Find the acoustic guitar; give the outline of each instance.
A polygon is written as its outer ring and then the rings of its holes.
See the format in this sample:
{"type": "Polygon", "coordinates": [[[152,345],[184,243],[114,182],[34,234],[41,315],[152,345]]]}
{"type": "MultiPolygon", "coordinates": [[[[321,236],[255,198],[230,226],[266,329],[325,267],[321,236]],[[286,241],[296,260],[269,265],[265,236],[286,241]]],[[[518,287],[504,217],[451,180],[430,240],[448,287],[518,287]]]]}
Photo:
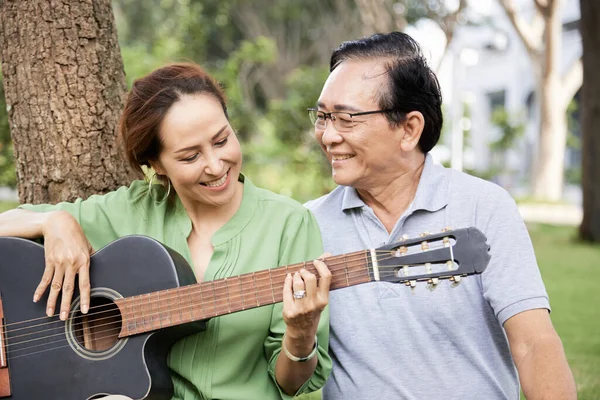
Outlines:
{"type": "MultiPolygon", "coordinates": [[[[182,256],[155,240],[144,236],[126,236],[109,244],[91,256],[91,305],[87,316],[80,313],[78,292],[75,295],[67,322],[45,315],[45,298],[34,304],[31,298],[44,270],[44,248],[33,241],[10,237],[0,238],[0,398],[19,400],[53,399],[68,400],[96,399],[109,393],[126,395],[134,399],[165,400],[171,399],[173,388],[166,362],[169,349],[175,341],[204,329],[206,319],[280,302],[285,276],[304,267],[316,274],[313,263],[305,262],[212,281],[197,283],[190,267],[182,256]]],[[[486,237],[476,228],[471,227],[405,240],[377,248],[330,257],[324,260],[332,272],[331,290],[377,281],[405,284],[413,288],[421,280],[432,287],[443,284],[440,280],[449,279],[456,285],[462,277],[483,272],[490,258],[486,237]]]]}

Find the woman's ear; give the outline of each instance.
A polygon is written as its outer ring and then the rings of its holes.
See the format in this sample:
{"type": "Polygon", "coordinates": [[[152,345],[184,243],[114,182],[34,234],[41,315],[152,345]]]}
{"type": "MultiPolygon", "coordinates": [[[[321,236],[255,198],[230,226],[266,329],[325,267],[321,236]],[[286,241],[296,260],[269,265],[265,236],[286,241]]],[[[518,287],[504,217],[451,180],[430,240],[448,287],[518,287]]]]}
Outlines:
{"type": "Polygon", "coordinates": [[[425,122],[422,113],[418,111],[412,111],[407,114],[405,120],[402,124],[404,131],[404,135],[401,142],[401,146],[402,150],[407,152],[413,150],[417,147],[422,133],[424,129],[425,122]]]}
{"type": "Polygon", "coordinates": [[[156,161],[149,161],[149,163],[151,167],[155,172],[158,175],[166,175],[165,172],[165,171],[160,162],[158,160],[156,161]]]}

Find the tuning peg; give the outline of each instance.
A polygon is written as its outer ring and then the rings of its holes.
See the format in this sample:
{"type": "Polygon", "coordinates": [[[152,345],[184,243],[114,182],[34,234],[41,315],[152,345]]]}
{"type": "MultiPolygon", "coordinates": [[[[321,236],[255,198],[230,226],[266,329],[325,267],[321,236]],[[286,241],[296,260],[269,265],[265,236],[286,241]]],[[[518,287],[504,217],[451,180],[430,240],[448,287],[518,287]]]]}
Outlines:
{"type": "Polygon", "coordinates": [[[424,232],[419,234],[419,237],[423,237],[431,235],[430,234],[430,232],[426,231],[424,232]]]}
{"type": "Polygon", "coordinates": [[[436,289],[438,284],[439,284],[439,278],[432,278],[427,281],[427,289],[431,291],[432,291],[436,289]]]}
{"type": "Polygon", "coordinates": [[[399,257],[403,256],[408,252],[408,248],[405,246],[401,246],[401,247],[397,249],[394,255],[396,256],[394,257],[399,257]]]}
{"type": "Polygon", "coordinates": [[[453,276],[448,279],[453,283],[451,283],[451,287],[455,287],[459,285],[461,281],[461,276],[457,275],[458,276],[453,276]]]}
{"type": "Polygon", "coordinates": [[[417,283],[417,281],[415,280],[411,280],[410,279],[409,284],[411,288],[415,288],[417,283]]]}
{"type": "Polygon", "coordinates": [[[452,230],[452,228],[448,227],[446,227],[442,229],[441,232],[447,232],[452,230]]]}
{"type": "Polygon", "coordinates": [[[397,242],[402,242],[410,238],[409,237],[407,234],[403,234],[402,236],[397,239],[397,242]]]}

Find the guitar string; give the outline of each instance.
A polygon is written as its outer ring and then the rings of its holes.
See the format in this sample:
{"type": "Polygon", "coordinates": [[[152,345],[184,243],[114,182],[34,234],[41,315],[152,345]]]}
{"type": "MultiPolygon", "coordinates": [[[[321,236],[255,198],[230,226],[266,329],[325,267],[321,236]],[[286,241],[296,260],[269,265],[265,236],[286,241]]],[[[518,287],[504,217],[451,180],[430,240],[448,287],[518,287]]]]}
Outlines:
{"type": "MultiPolygon", "coordinates": [[[[61,343],[69,340],[65,337],[65,338],[51,342],[30,346],[14,350],[15,349],[10,350],[7,359],[10,360],[27,356],[35,355],[40,353],[67,347],[71,347],[71,344],[68,344],[60,346],[56,346],[45,349],[39,351],[31,352],[23,354],[15,355],[11,355],[16,351],[21,351],[48,345],[52,344],[61,343]]],[[[111,338],[116,339],[115,344],[120,339],[117,332],[110,334],[96,337],[95,340],[98,341],[104,339],[111,338]]],[[[101,333],[105,333],[120,330],[121,328],[117,326],[117,327],[108,328],[95,332],[96,335],[101,333]]],[[[109,326],[115,324],[106,324],[102,326],[109,326]]],[[[106,349],[107,350],[114,347],[114,343],[113,345],[106,349]]],[[[64,335],[64,332],[60,334],[60,335],[64,335]]],[[[439,278],[442,279],[447,279],[445,278],[439,278]]]]}
{"type": "MultiPolygon", "coordinates": [[[[193,312],[199,304],[205,304],[201,302],[197,303],[192,302],[183,307],[175,308],[169,308],[162,310],[159,309],[154,312],[142,314],[133,318],[135,325],[140,318],[145,330],[146,320],[150,317],[150,323],[154,323],[153,316],[159,316],[167,312],[179,311],[180,315],[180,320],[183,320],[183,313],[190,313],[191,320],[199,320],[212,317],[213,311],[215,316],[228,314],[232,312],[229,305],[226,309],[221,305],[215,305],[210,313],[205,313],[202,306],[203,316],[198,318],[193,318],[193,312]]],[[[6,347],[16,346],[24,343],[46,339],[58,335],[62,335],[62,333],[33,338],[35,339],[24,340],[15,342],[16,338],[35,335],[44,332],[51,331],[56,329],[65,330],[60,325],[55,327],[39,331],[36,331],[21,335],[8,337],[8,335],[5,340],[7,343],[6,347]]],[[[96,322],[116,317],[114,313],[120,314],[119,309],[113,304],[111,310],[95,314],[97,315],[109,313],[114,314],[107,317],[94,319],[96,322]]],[[[361,274],[347,279],[364,278],[364,272],[359,273],[361,274]]],[[[78,326],[83,326],[86,322],[72,324],[73,328],[78,328],[78,326]]],[[[108,325],[114,325],[115,321],[107,324],[95,325],[97,327],[108,325]]],[[[243,310],[247,308],[242,303],[242,308],[232,311],[235,312],[243,310]]],[[[240,296],[231,296],[230,300],[243,297],[240,293],[240,296]]],[[[396,274],[390,274],[383,271],[382,273],[385,277],[396,274]]],[[[85,328],[81,329],[74,329],[74,332],[83,332],[85,328]]],[[[169,314],[170,320],[169,324],[172,324],[173,316],[169,314]]],[[[49,324],[56,324],[63,321],[54,321],[49,324]]],[[[271,304],[274,303],[270,299],[266,303],[271,304]]],[[[252,305],[250,308],[256,308],[252,305]]],[[[162,322],[159,318],[159,324],[162,322]]],[[[280,302],[279,298],[276,302],[280,302]]]]}
{"type": "MultiPolygon", "coordinates": [[[[201,311],[204,312],[204,308],[213,309],[205,316],[212,317],[212,313],[221,314],[228,314],[229,305],[219,304],[215,302],[220,297],[227,297],[230,303],[241,299],[240,304],[243,308],[237,311],[254,308],[254,302],[249,303],[244,301],[247,296],[239,292],[239,294],[227,296],[227,288],[221,287],[215,291],[216,296],[210,299],[214,307],[201,307],[201,311]],[[247,309],[245,304],[248,304],[247,309]]],[[[138,319],[151,318],[168,312],[191,313],[199,304],[203,305],[208,303],[202,300],[199,302],[188,303],[183,306],[173,307],[166,307],[160,310],[160,305],[157,309],[132,318],[136,320],[138,319]]],[[[24,342],[14,342],[15,339],[63,328],[54,326],[49,328],[9,337],[11,342],[8,346],[19,344],[24,342]]],[[[108,310],[80,316],[79,318],[86,317],[97,316],[116,312],[120,314],[120,310],[116,304],[108,304],[111,308],[108,310]]],[[[272,297],[274,293],[272,289],[266,289],[255,292],[255,298],[263,296],[268,292],[269,298],[264,304],[272,304],[272,297]]],[[[60,323],[64,321],[57,320],[41,324],[11,330],[7,332],[12,333],[19,330],[25,330],[46,325],[60,323]]],[[[346,277],[348,281],[359,278],[363,279],[368,277],[363,270],[354,274],[350,274],[346,277]]],[[[154,302],[147,302],[139,306],[145,306],[160,303],[161,305],[165,303],[165,299],[161,299],[154,302]]],[[[387,271],[382,271],[380,275],[384,277],[395,276],[395,273],[387,271]]],[[[112,314],[107,317],[94,318],[95,322],[114,317],[112,314]]],[[[86,324],[86,322],[74,323],[73,327],[86,324]]],[[[370,282],[370,276],[368,281],[359,281],[353,284],[370,282]]],[[[48,336],[36,338],[31,340],[39,340],[47,338],[48,336]]],[[[339,280],[343,281],[345,277],[340,277],[339,280]]],[[[280,295],[278,290],[277,298],[280,295]]],[[[176,298],[181,299],[181,295],[176,298]]],[[[170,297],[171,300],[176,297],[170,297]]],[[[282,284],[277,286],[283,286],[283,282],[282,284]]]]}
{"type": "MultiPolygon", "coordinates": [[[[348,268],[355,268],[358,266],[364,266],[365,253],[363,250],[362,254],[354,254],[344,260],[344,255],[336,256],[327,258],[329,268],[332,272],[336,272],[346,269],[346,276],[338,275],[342,278],[352,279],[358,276],[366,276],[364,270],[356,271],[349,271],[348,268]],[[350,277],[348,273],[357,275],[350,277]],[[339,262],[335,262],[337,258],[339,262]],[[340,266],[344,268],[337,268],[340,266]]],[[[217,280],[194,285],[190,285],[190,288],[185,296],[189,296],[196,295],[204,289],[213,293],[207,293],[207,297],[216,300],[214,294],[221,294],[228,297],[228,300],[236,300],[241,297],[242,301],[246,296],[239,291],[239,295],[233,296],[227,296],[227,292],[232,288],[228,285],[218,287],[215,285],[225,282],[225,280],[217,280]],[[202,288],[202,284],[207,284],[203,287],[202,288]]],[[[175,296],[163,297],[157,296],[157,300],[140,304],[145,306],[149,305],[158,304],[173,300],[180,299],[182,295],[175,293],[175,296]]],[[[153,295],[149,293],[126,298],[123,302],[124,307],[128,305],[135,307],[135,300],[143,300],[144,296],[153,295]]],[[[264,281],[270,281],[272,285],[273,274],[268,274],[268,276],[256,278],[254,276],[252,282],[254,286],[261,286],[264,281]]],[[[28,329],[54,323],[58,321],[52,321],[36,325],[19,328],[6,330],[6,333],[13,333],[14,331],[28,329]]],[[[248,293],[254,293],[256,298],[266,293],[273,293],[273,288],[271,284],[271,287],[248,293]]],[[[41,317],[25,321],[20,321],[5,325],[5,327],[12,326],[45,319],[50,317],[41,317]]],[[[401,267],[405,265],[392,265],[390,266],[380,266],[381,273],[385,272],[385,269],[401,267]]],[[[89,308],[96,310],[100,308],[112,307],[116,306],[112,303],[89,308]]],[[[394,258],[399,258],[396,256],[389,256],[389,252],[385,251],[388,256],[379,259],[378,261],[385,261],[394,258]]],[[[112,310],[96,312],[85,314],[88,317],[112,311],[112,310]]],[[[167,293],[183,287],[164,290],[166,296],[172,293],[167,293]]],[[[300,263],[293,266],[299,269],[304,264],[300,263]]],[[[372,272],[372,266],[367,267],[368,272],[372,272]]],[[[235,276],[230,278],[231,280],[239,278],[240,276],[235,276]]],[[[249,273],[241,276],[251,277],[249,273]]],[[[284,270],[278,268],[278,274],[284,270]]],[[[408,267],[414,269],[414,265],[408,267]]],[[[263,272],[268,270],[256,271],[263,272]]],[[[394,274],[385,276],[393,276],[394,274]]]]}

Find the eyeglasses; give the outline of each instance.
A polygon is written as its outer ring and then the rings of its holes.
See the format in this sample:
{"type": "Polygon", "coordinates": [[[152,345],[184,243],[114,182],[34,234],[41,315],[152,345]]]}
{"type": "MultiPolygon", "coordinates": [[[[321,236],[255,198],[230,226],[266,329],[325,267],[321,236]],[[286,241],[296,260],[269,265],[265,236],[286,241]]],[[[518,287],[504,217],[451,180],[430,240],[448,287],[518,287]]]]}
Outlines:
{"type": "Polygon", "coordinates": [[[331,120],[335,129],[341,132],[350,132],[357,122],[353,120],[353,117],[365,115],[384,113],[390,112],[395,110],[391,109],[368,111],[355,113],[339,112],[333,112],[327,113],[314,108],[307,108],[309,117],[315,128],[315,129],[322,130],[326,129],[327,123],[327,119],[331,120]]]}

